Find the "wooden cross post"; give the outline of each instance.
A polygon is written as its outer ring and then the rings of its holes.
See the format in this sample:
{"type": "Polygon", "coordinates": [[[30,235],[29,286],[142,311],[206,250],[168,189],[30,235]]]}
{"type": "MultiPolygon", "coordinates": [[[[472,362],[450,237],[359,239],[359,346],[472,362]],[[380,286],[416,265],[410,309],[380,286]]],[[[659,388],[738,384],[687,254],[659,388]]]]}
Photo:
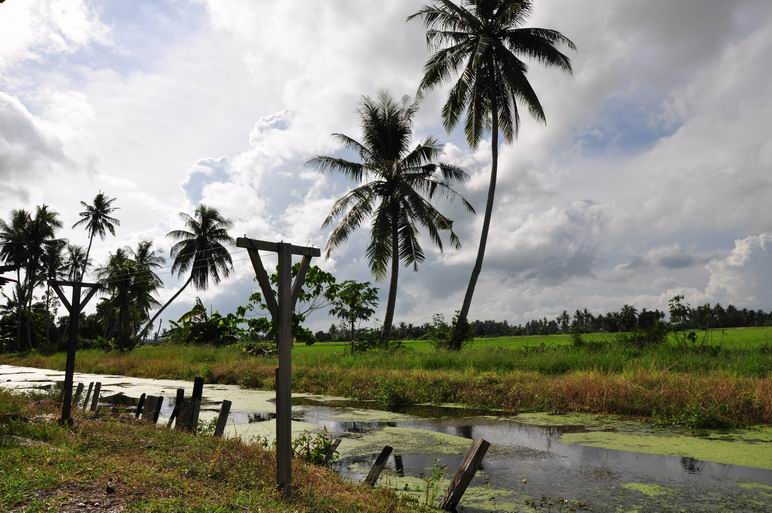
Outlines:
{"type": "Polygon", "coordinates": [[[247,250],[266,303],[278,332],[279,367],[277,372],[276,393],[276,405],[277,409],[276,426],[277,464],[276,468],[277,488],[284,497],[291,496],[291,461],[292,457],[291,438],[291,352],[293,336],[292,331],[292,314],[303,284],[312,257],[318,257],[322,254],[318,248],[297,246],[281,242],[277,243],[245,238],[237,238],[236,246],[247,250]],[[278,258],[278,293],[276,298],[261,259],[259,251],[277,252],[278,258]],[[302,259],[299,271],[293,283],[291,272],[293,255],[302,255],[302,259]]]}
{"type": "Polygon", "coordinates": [[[67,350],[64,387],[60,423],[65,424],[71,424],[72,391],[74,376],[75,357],[78,335],[78,327],[80,315],[83,309],[99,289],[99,284],[54,280],[49,280],[50,284],[69,313],[69,336],[67,350]],[[72,300],[68,301],[61,286],[72,286],[72,300]],[[81,301],[81,290],[84,287],[91,289],[81,301]]]}

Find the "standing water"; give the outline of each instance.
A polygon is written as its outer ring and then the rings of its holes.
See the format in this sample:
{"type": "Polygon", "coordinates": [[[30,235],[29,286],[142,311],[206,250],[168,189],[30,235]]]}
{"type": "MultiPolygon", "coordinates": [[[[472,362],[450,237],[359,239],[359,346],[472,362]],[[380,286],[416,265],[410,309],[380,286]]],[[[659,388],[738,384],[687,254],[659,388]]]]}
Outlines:
{"type": "MultiPolygon", "coordinates": [[[[424,502],[437,503],[473,438],[484,438],[492,444],[475,479],[462,500],[459,512],[557,511],[639,512],[682,511],[721,511],[752,512],[772,511],[772,431],[768,428],[727,432],[705,432],[698,436],[649,427],[641,423],[583,415],[556,416],[539,414],[507,415],[461,408],[418,406],[392,411],[377,409],[374,403],[360,403],[343,399],[297,394],[293,401],[293,432],[326,430],[343,439],[335,469],[349,479],[360,483],[384,444],[395,448],[379,483],[424,502]]],[[[223,398],[233,401],[226,436],[239,437],[248,442],[256,437],[273,438],[274,392],[244,389],[229,385],[205,385],[201,420],[206,422],[215,417],[223,398]]],[[[166,397],[159,424],[170,416],[177,388],[185,388],[190,395],[191,382],[76,373],[75,383],[102,382],[102,403],[134,403],[142,393],[166,397]]],[[[50,389],[64,380],[60,371],[0,365],[0,386],[22,390],[50,389]]]]}

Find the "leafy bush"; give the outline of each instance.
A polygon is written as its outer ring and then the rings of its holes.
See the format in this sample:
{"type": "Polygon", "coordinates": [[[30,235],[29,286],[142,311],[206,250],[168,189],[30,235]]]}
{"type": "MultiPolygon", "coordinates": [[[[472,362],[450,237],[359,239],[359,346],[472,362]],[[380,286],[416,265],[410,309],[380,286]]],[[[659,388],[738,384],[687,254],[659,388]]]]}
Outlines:
{"type": "Polygon", "coordinates": [[[252,356],[269,357],[275,356],[278,352],[277,346],[274,342],[266,341],[243,341],[238,344],[239,349],[245,354],[252,356]]]}
{"type": "Polygon", "coordinates": [[[458,330],[461,330],[461,347],[473,341],[474,334],[470,324],[466,320],[459,322],[459,312],[456,312],[454,316],[451,324],[448,324],[442,314],[434,314],[432,318],[432,323],[427,329],[426,337],[436,349],[445,349],[458,350],[462,348],[453,346],[452,341],[453,334],[458,330]]]}

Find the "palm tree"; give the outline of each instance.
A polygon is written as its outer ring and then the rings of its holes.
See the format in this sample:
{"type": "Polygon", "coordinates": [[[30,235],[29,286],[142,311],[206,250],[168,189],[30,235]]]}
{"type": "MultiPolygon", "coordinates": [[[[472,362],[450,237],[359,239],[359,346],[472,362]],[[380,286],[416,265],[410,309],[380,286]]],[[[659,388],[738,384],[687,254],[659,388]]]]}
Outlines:
{"type": "Polygon", "coordinates": [[[71,281],[76,281],[80,275],[81,271],[89,265],[89,263],[86,259],[86,254],[85,250],[82,246],[73,244],[68,244],[66,248],[67,255],[64,264],[64,275],[71,281]]]}
{"type": "Polygon", "coordinates": [[[418,238],[418,226],[425,227],[432,241],[442,250],[443,246],[439,231],[446,230],[450,232],[450,243],[455,249],[461,246],[452,228],[452,221],[434,208],[430,201],[437,192],[449,199],[460,201],[470,212],[474,212],[472,206],[452,187],[452,183],[465,181],[469,176],[460,168],[436,162],[443,148],[434,138],[428,137],[411,149],[413,118],[417,110],[417,103],[411,103],[406,96],[398,103],[385,91],[381,91],[375,101],[365,96],[359,109],[363,135],[363,143],[343,134],[332,134],[345,148],[357,152],[360,160],[355,162],[332,156],[321,156],[311,159],[308,163],[323,171],[336,171],[360,184],[336,201],[322,227],[328,227],[337,217],[342,218],[330,235],[326,249],[328,258],[333,249],[343,244],[352,232],[371,218],[370,243],[367,249],[367,257],[371,271],[377,280],[384,278],[391,262],[391,275],[386,312],[381,337],[386,342],[390,337],[395,307],[400,260],[416,269],[418,264],[424,260],[424,253],[418,238]]]}
{"type": "Polygon", "coordinates": [[[562,45],[575,50],[575,44],[559,32],[551,29],[522,27],[532,10],[532,0],[465,0],[458,4],[450,0],[435,0],[408,18],[422,20],[427,28],[426,39],[430,51],[436,52],[426,62],[422,81],[419,86],[419,95],[437,87],[454,75],[461,75],[451,89],[442,110],[443,123],[447,130],[453,130],[466,110],[464,129],[467,141],[472,148],[477,148],[485,131],[490,129],[492,162],[485,214],[477,255],[451,341],[451,347],[460,348],[475,287],[482,267],[493,208],[497,174],[499,135],[500,130],[506,142],[512,142],[517,135],[520,123],[519,106],[524,104],[537,120],[544,122],[546,118],[541,104],[527,77],[527,59],[571,73],[572,69],[570,59],[557,48],[562,45]]]}
{"type": "Polygon", "coordinates": [[[192,216],[180,212],[186,229],[170,231],[167,236],[178,242],[171,247],[170,256],[174,259],[171,271],[179,276],[190,270],[190,275],[183,285],[154,315],[139,334],[141,338],[158,317],[180,294],[191,282],[197,290],[207,290],[210,277],[215,284],[228,277],[232,268],[232,258],[225,245],[233,245],[235,241],[227,232],[232,226],[232,222],[224,217],[217,209],[200,204],[192,216]]]}
{"type": "Polygon", "coordinates": [[[68,244],[63,239],[55,239],[46,245],[43,260],[43,268],[46,279],[46,283],[45,306],[46,310],[45,315],[45,325],[46,341],[50,344],[50,321],[51,299],[51,291],[50,280],[60,278],[66,274],[66,263],[63,254],[64,247],[68,244]]]}
{"type": "Polygon", "coordinates": [[[27,265],[27,234],[31,220],[29,212],[23,209],[13,209],[8,224],[0,218],[0,260],[15,267],[16,273],[15,298],[17,322],[17,348],[21,347],[22,312],[23,306],[26,302],[24,298],[24,283],[21,278],[21,269],[27,265]]]}
{"type": "Polygon", "coordinates": [[[162,285],[162,281],[155,271],[161,268],[165,262],[164,258],[156,253],[152,246],[152,241],[140,241],[136,249],[130,250],[134,260],[137,271],[134,280],[134,300],[135,306],[140,314],[135,326],[135,333],[140,327],[140,325],[146,321],[152,308],[156,307],[160,304],[153,295],[162,285]]]}
{"type": "Polygon", "coordinates": [[[89,233],[89,242],[85,258],[83,270],[80,274],[80,280],[84,276],[88,265],[90,252],[95,234],[100,236],[100,240],[104,240],[108,231],[113,237],[115,234],[115,227],[120,225],[120,221],[116,218],[111,216],[118,208],[113,206],[113,202],[117,199],[107,197],[101,190],[95,197],[91,205],[81,201],[84,210],[78,214],[81,219],[72,226],[74,228],[80,225],[84,225],[89,233]]]}

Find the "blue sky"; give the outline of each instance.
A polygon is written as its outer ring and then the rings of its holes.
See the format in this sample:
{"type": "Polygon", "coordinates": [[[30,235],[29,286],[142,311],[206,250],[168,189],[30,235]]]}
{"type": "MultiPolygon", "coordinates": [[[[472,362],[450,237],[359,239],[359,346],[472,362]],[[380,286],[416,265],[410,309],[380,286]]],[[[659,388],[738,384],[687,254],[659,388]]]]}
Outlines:
{"type": "MultiPolygon", "coordinates": [[[[422,26],[403,22],[423,2],[402,0],[387,3],[220,0],[170,1],[10,0],[0,6],[0,148],[0,218],[14,208],[49,203],[70,226],[80,205],[101,189],[118,199],[122,224],[117,236],[97,243],[93,254],[98,261],[117,248],[149,237],[167,252],[166,232],[179,226],[178,211],[191,211],[200,200],[220,208],[235,221],[234,234],[324,246],[327,233],[319,228],[332,202],[352,185],[342,178],[320,175],[302,164],[317,153],[337,153],[331,131],[359,136],[355,109],[360,97],[386,87],[396,95],[414,94],[426,56],[422,26]]],[[[691,302],[718,301],[772,309],[772,137],[769,130],[772,66],[772,6],[764,0],[578,1],[538,0],[531,24],[559,29],[577,42],[573,77],[532,64],[530,75],[547,113],[546,126],[525,119],[518,141],[501,149],[499,186],[490,247],[471,316],[520,322],[586,306],[600,312],[626,303],[662,308],[673,294],[684,293],[691,302]]],[[[431,252],[419,272],[403,271],[396,318],[419,323],[437,313],[449,315],[458,308],[474,255],[481,220],[442,204],[454,218],[463,243],[462,251],[431,252]]],[[[416,122],[416,139],[432,134],[447,143],[444,160],[463,166],[473,176],[463,191],[482,212],[490,160],[488,142],[470,150],[460,130],[446,134],[439,120],[444,90],[425,98],[416,122]]],[[[236,252],[236,271],[230,280],[207,291],[187,291],[168,315],[176,318],[200,294],[207,305],[226,311],[245,300],[255,287],[248,263],[236,252]]],[[[370,279],[363,256],[368,234],[364,231],[322,264],[342,279],[370,279]]],[[[180,281],[166,272],[162,299],[172,295],[180,281]]],[[[86,234],[67,229],[72,242],[85,244],[86,234]]],[[[332,320],[318,314],[311,324],[326,327],[332,320]]]]}

